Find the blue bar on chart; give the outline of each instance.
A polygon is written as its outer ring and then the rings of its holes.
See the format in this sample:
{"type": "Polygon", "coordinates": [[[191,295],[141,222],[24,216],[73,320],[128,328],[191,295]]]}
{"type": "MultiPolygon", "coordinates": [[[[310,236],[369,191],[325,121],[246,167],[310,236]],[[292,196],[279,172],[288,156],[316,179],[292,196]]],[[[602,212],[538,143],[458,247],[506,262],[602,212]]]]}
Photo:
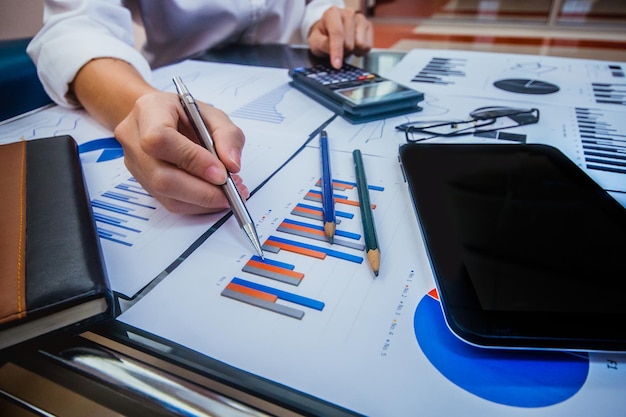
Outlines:
{"type": "Polygon", "coordinates": [[[128,180],[137,184],[128,184],[122,183],[115,186],[116,189],[118,189],[130,192],[137,193],[137,194],[150,197],[150,194],[145,191],[134,179],[135,178],[132,178],[128,180]]]}
{"type": "Polygon", "coordinates": [[[278,299],[284,301],[304,307],[320,311],[324,309],[325,304],[321,301],[306,297],[290,292],[256,283],[236,277],[234,277],[220,295],[277,313],[301,320],[304,316],[305,312],[287,305],[277,303],[278,299]]]}
{"type": "Polygon", "coordinates": [[[130,217],[137,219],[146,221],[149,220],[147,217],[134,214],[135,209],[126,207],[119,205],[105,202],[105,201],[95,199],[91,201],[92,207],[110,211],[117,214],[130,217]]]}
{"type": "Polygon", "coordinates": [[[102,239],[104,239],[127,246],[132,246],[132,244],[125,240],[128,236],[127,235],[104,228],[99,227],[97,228],[98,236],[102,239]]]}
{"type": "Polygon", "coordinates": [[[94,219],[98,222],[119,228],[128,231],[138,233],[142,231],[132,227],[127,226],[126,224],[128,221],[124,219],[119,219],[115,217],[109,216],[99,212],[94,212],[94,219]]]}
{"type": "Polygon", "coordinates": [[[131,177],[105,191],[91,201],[94,217],[100,238],[118,244],[131,247],[137,236],[149,227],[150,220],[158,211],[158,206],[156,201],[150,194],[146,192],[136,180],[131,177]]]}
{"type": "Polygon", "coordinates": [[[146,204],[139,202],[139,198],[136,196],[130,196],[115,192],[111,191],[108,191],[100,195],[103,197],[106,197],[115,200],[127,203],[133,205],[150,209],[156,209],[156,206],[146,204]]]}

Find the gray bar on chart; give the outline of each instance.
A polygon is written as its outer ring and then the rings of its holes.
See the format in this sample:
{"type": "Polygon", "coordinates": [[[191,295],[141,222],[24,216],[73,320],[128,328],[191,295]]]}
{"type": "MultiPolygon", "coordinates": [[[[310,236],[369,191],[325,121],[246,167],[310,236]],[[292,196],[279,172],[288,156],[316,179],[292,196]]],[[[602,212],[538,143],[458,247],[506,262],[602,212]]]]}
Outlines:
{"type": "Polygon", "coordinates": [[[305,212],[301,212],[294,210],[290,213],[293,215],[301,217],[308,218],[316,220],[323,220],[323,216],[320,211],[320,214],[314,214],[305,212]]]}
{"type": "Polygon", "coordinates": [[[316,202],[320,202],[322,201],[322,197],[320,194],[319,196],[316,194],[310,195],[308,194],[303,197],[304,201],[305,200],[316,202]]]}
{"type": "Polygon", "coordinates": [[[254,266],[245,265],[242,269],[242,271],[274,280],[292,285],[298,286],[302,280],[299,279],[283,275],[279,273],[265,270],[254,266]]]}
{"type": "Polygon", "coordinates": [[[264,244],[262,246],[263,251],[269,252],[272,253],[279,253],[281,249],[278,247],[272,245],[264,244]]]}
{"type": "Polygon", "coordinates": [[[274,303],[228,289],[224,289],[220,295],[261,308],[277,313],[300,320],[304,317],[304,311],[298,310],[287,306],[274,303]]]}
{"type": "MultiPolygon", "coordinates": [[[[344,191],[348,189],[349,188],[345,185],[339,182],[334,181],[333,180],[332,185],[333,190],[342,191],[344,191]]],[[[317,187],[321,187],[321,179],[317,181],[316,185],[317,187]]]]}
{"type": "Polygon", "coordinates": [[[336,234],[334,240],[333,244],[342,246],[347,247],[358,250],[360,251],[365,250],[365,245],[359,242],[351,241],[352,240],[337,239],[336,234]]]}

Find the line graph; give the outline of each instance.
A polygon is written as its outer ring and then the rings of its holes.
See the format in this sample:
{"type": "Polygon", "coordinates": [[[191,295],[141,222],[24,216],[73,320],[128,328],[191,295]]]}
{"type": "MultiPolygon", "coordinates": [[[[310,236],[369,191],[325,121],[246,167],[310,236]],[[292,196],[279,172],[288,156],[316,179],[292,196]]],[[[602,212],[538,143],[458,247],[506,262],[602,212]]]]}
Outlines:
{"type": "Polygon", "coordinates": [[[291,89],[289,85],[285,84],[285,85],[278,87],[247,104],[237,109],[230,113],[230,116],[236,118],[242,118],[252,120],[263,121],[271,123],[279,124],[283,122],[286,117],[277,110],[277,106],[283,99],[286,93],[291,89]]]}

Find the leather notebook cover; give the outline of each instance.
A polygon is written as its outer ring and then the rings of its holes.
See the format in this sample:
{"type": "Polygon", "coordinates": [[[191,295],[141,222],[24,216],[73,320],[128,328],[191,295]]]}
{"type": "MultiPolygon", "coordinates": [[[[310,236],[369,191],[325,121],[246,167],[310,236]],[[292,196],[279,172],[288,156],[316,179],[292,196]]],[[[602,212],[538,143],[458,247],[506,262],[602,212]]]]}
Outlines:
{"type": "Polygon", "coordinates": [[[0,146],[0,164],[2,171],[0,178],[0,194],[2,198],[0,205],[0,349],[58,329],[70,327],[74,331],[84,330],[85,325],[113,316],[112,295],[105,270],[94,221],[75,142],[70,136],[55,137],[14,143],[0,146]]]}

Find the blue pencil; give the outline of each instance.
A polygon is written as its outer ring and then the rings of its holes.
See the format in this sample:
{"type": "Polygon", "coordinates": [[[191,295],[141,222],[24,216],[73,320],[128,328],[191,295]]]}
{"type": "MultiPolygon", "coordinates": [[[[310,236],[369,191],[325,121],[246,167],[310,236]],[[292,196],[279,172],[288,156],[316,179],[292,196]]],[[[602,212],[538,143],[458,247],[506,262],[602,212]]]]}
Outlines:
{"type": "Polygon", "coordinates": [[[329,242],[333,244],[336,226],[335,211],[335,204],[333,194],[331,167],[328,143],[328,137],[326,131],[321,131],[320,136],[321,164],[322,168],[322,175],[321,182],[324,229],[329,242]]]}

